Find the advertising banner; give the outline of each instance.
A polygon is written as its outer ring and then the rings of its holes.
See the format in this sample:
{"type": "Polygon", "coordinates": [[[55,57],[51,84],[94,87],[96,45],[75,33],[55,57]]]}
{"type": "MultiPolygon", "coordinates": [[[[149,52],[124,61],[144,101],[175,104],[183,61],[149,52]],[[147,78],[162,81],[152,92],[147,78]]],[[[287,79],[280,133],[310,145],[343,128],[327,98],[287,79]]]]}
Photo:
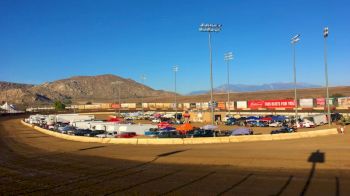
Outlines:
{"type": "Polygon", "coordinates": [[[305,108],[313,108],[313,99],[311,98],[309,99],[300,99],[299,102],[300,107],[305,108]]]}
{"type": "Polygon", "coordinates": [[[218,108],[221,110],[225,110],[225,102],[218,102],[218,108]]]}
{"type": "Polygon", "coordinates": [[[184,103],[183,105],[184,109],[189,109],[190,107],[190,103],[184,103]]]}
{"type": "Polygon", "coordinates": [[[133,109],[136,108],[136,103],[129,103],[128,106],[129,109],[133,109]]]}
{"type": "Polygon", "coordinates": [[[226,102],[226,108],[232,110],[234,110],[235,109],[233,100],[232,102],[226,102]]]}
{"type": "Polygon", "coordinates": [[[294,100],[265,100],[264,103],[264,108],[268,108],[272,109],[277,108],[293,108],[295,107],[295,103],[294,100]]]}
{"type": "Polygon", "coordinates": [[[342,98],[338,98],[338,105],[341,107],[350,107],[350,97],[340,97],[342,98]]]}
{"type": "Polygon", "coordinates": [[[156,105],[156,108],[163,108],[164,106],[164,104],[162,103],[156,103],[155,107],[156,105]]]}
{"type": "Polygon", "coordinates": [[[190,103],[190,108],[193,108],[191,109],[196,108],[196,103],[190,103]]]}
{"type": "Polygon", "coordinates": [[[148,103],[142,103],[142,107],[144,108],[148,108],[148,103]]]}
{"type": "Polygon", "coordinates": [[[325,98],[316,98],[316,106],[321,106],[322,108],[325,104],[325,98]]]}
{"type": "Polygon", "coordinates": [[[120,108],[120,104],[113,103],[112,105],[111,103],[111,108],[115,109],[119,109],[120,108]]]}
{"type": "Polygon", "coordinates": [[[248,108],[253,109],[265,108],[264,107],[264,101],[262,100],[249,100],[248,103],[248,108]]]}
{"type": "Polygon", "coordinates": [[[209,106],[208,102],[203,102],[201,103],[202,107],[203,110],[207,110],[209,107],[209,106]]]}
{"type": "Polygon", "coordinates": [[[121,108],[123,108],[127,109],[129,104],[127,103],[122,103],[121,106],[121,108]]]}
{"type": "Polygon", "coordinates": [[[156,104],[154,103],[150,103],[148,104],[149,108],[155,108],[156,106],[156,104]]]}
{"type": "Polygon", "coordinates": [[[237,109],[243,109],[247,108],[247,101],[237,101],[237,109]]]}

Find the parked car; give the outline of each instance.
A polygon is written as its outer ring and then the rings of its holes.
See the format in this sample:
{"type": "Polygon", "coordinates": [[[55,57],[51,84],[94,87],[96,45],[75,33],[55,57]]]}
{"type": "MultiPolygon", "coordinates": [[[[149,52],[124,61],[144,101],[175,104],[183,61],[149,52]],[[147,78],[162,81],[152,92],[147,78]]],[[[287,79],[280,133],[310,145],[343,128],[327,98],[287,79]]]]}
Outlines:
{"type": "Polygon", "coordinates": [[[131,138],[136,136],[136,133],[134,132],[122,132],[116,136],[119,138],[131,138]]]}
{"type": "Polygon", "coordinates": [[[160,131],[158,135],[157,134],[158,138],[181,138],[185,137],[184,135],[180,135],[177,131],[160,131]]]}
{"type": "Polygon", "coordinates": [[[300,123],[302,127],[308,128],[312,128],[316,126],[314,122],[304,119],[304,121],[300,123]]]}
{"type": "Polygon", "coordinates": [[[247,124],[248,126],[253,127],[265,127],[268,125],[264,123],[265,122],[257,121],[248,121],[247,124]]]}
{"type": "Polygon", "coordinates": [[[103,134],[99,134],[94,137],[105,138],[115,138],[116,137],[118,133],[116,132],[107,132],[103,134]]]}
{"type": "Polygon", "coordinates": [[[79,136],[88,136],[92,131],[88,129],[79,129],[75,131],[74,134],[74,135],[79,136]]]}
{"type": "Polygon", "coordinates": [[[253,133],[253,131],[251,129],[242,127],[243,128],[238,128],[232,131],[231,135],[233,136],[246,135],[252,135],[253,133]]]}
{"type": "Polygon", "coordinates": [[[154,123],[160,123],[162,121],[158,118],[156,118],[151,121],[154,123]]]}
{"type": "Polygon", "coordinates": [[[233,125],[238,121],[234,118],[228,118],[225,123],[225,125],[233,125]]]}
{"type": "Polygon", "coordinates": [[[216,132],[217,131],[211,130],[198,129],[187,133],[187,137],[213,137],[217,135],[216,132]]]}
{"type": "Polygon", "coordinates": [[[274,123],[270,123],[269,126],[270,127],[281,127],[282,125],[282,123],[280,122],[272,122],[274,123]]]}
{"type": "Polygon", "coordinates": [[[72,132],[76,131],[75,127],[67,125],[68,126],[59,127],[57,128],[57,132],[64,134],[68,134],[68,132],[72,132]]]}
{"type": "Polygon", "coordinates": [[[95,137],[95,136],[100,134],[104,134],[107,133],[103,130],[94,130],[92,131],[86,135],[90,137],[95,137]]]}
{"type": "Polygon", "coordinates": [[[281,129],[271,131],[271,134],[287,133],[290,133],[295,132],[297,131],[293,128],[286,127],[282,127],[281,129]]]}

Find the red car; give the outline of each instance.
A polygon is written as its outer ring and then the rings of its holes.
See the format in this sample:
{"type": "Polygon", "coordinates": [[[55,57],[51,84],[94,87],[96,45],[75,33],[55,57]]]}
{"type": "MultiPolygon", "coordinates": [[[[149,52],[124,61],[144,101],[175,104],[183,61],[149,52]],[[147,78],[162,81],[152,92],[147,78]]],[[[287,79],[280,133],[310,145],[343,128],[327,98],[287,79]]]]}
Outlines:
{"type": "Polygon", "coordinates": [[[116,138],[131,138],[136,136],[136,133],[134,132],[122,132],[116,136],[118,137],[116,138]]]}

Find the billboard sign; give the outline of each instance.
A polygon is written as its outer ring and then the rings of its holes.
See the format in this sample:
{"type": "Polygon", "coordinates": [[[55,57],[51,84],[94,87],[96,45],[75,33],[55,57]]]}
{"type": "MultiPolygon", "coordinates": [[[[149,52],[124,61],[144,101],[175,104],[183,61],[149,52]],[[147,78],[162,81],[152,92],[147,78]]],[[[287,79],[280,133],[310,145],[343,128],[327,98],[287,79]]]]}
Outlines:
{"type": "Polygon", "coordinates": [[[262,100],[252,100],[248,101],[248,108],[253,109],[265,108],[264,107],[264,101],[262,100]]]}
{"type": "Polygon", "coordinates": [[[350,97],[340,97],[342,98],[338,98],[338,105],[342,107],[350,107],[350,97]]]}
{"type": "Polygon", "coordinates": [[[247,101],[237,101],[237,109],[243,109],[247,108],[247,101]]]}
{"type": "Polygon", "coordinates": [[[268,108],[272,109],[277,108],[293,108],[295,107],[295,103],[294,100],[265,100],[264,103],[264,108],[268,108]]]}
{"type": "Polygon", "coordinates": [[[299,101],[300,107],[305,108],[313,108],[313,99],[311,98],[309,99],[300,99],[299,101]]]}

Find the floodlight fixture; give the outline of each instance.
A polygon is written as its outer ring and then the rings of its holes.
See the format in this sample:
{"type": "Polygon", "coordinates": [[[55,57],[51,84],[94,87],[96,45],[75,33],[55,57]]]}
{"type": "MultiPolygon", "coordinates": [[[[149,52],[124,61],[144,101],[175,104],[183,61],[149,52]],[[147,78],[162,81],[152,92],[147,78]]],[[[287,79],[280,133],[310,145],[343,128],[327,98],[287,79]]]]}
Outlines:
{"type": "Polygon", "coordinates": [[[232,52],[227,52],[226,54],[225,52],[224,59],[226,61],[234,60],[233,59],[234,57],[232,52]]]}
{"type": "Polygon", "coordinates": [[[323,34],[324,38],[328,37],[328,32],[329,34],[328,27],[325,27],[323,31],[323,34]]]}
{"type": "Polygon", "coordinates": [[[172,69],[174,72],[177,72],[179,69],[178,65],[174,65],[172,69]]]}
{"type": "Polygon", "coordinates": [[[291,43],[294,44],[296,44],[300,39],[300,34],[295,35],[291,40],[291,43]]]}
{"type": "Polygon", "coordinates": [[[199,28],[199,31],[204,32],[220,32],[222,28],[222,25],[220,24],[206,24],[202,23],[199,28]]]}

